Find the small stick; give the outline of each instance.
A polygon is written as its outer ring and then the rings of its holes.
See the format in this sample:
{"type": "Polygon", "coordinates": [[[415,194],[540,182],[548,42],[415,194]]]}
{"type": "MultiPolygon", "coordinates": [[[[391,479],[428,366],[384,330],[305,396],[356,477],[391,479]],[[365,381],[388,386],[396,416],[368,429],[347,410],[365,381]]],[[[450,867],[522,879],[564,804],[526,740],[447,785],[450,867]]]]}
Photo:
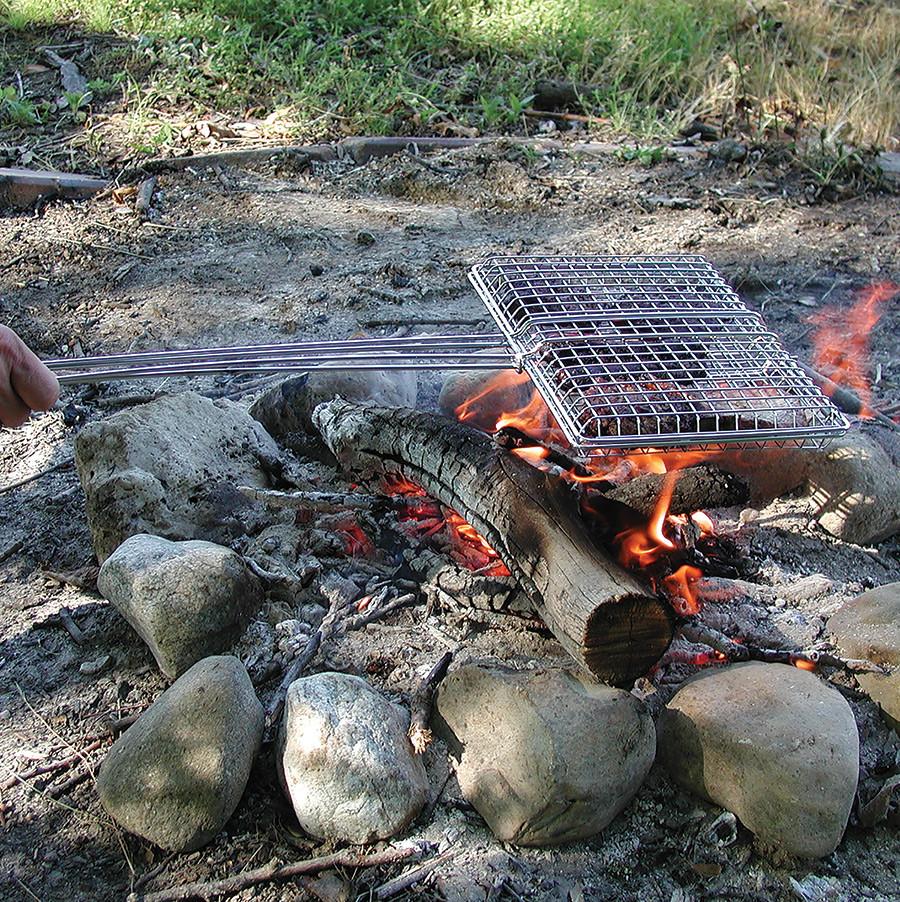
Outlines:
{"type": "Polygon", "coordinates": [[[687,641],[706,645],[723,655],[730,662],[754,660],[766,663],[781,663],[796,666],[808,665],[802,669],[815,669],[821,666],[833,667],[855,672],[863,672],[886,673],[885,669],[870,661],[862,659],[843,659],[826,652],[815,650],[795,650],[763,648],[734,641],[719,631],[705,625],[697,618],[690,618],[680,625],[680,633],[687,641]]]}
{"type": "Polygon", "coordinates": [[[61,626],[65,629],[76,644],[81,645],[87,641],[85,634],[77,625],[74,621],[68,608],[62,607],[57,614],[53,614],[41,621],[34,624],[35,628],[45,628],[61,626]]]}
{"type": "Polygon", "coordinates": [[[59,610],[58,615],[61,623],[76,644],[80,645],[85,643],[86,637],[82,630],[76,624],[68,608],[64,606],[59,610]]]}
{"type": "Polygon", "coordinates": [[[267,738],[271,738],[284,706],[287,692],[290,686],[315,657],[323,643],[333,631],[339,617],[354,601],[355,597],[335,588],[331,593],[329,609],[316,630],[312,633],[303,649],[286,670],[279,686],[266,709],[266,728],[267,738]]]}
{"type": "Polygon", "coordinates": [[[7,790],[22,782],[33,779],[42,775],[67,769],[77,762],[83,759],[83,756],[99,748],[104,744],[104,740],[98,740],[94,741],[79,752],[51,763],[39,765],[19,774],[15,774],[0,783],[0,790],[7,790]]]}
{"type": "Polygon", "coordinates": [[[138,189],[135,205],[135,211],[145,217],[149,212],[151,207],[153,194],[156,187],[156,177],[152,176],[142,181],[138,189]]]}
{"type": "Polygon", "coordinates": [[[328,611],[316,631],[312,633],[302,651],[285,672],[278,689],[267,707],[267,741],[271,741],[275,726],[282,712],[287,692],[291,684],[312,661],[324,643],[341,628],[345,632],[361,628],[414,601],[418,597],[414,592],[399,596],[388,604],[352,618],[340,625],[340,616],[346,612],[355,599],[347,601],[345,597],[335,594],[328,611]]]}
{"type": "Polygon", "coordinates": [[[609,124],[611,119],[563,112],[545,111],[528,107],[523,112],[525,116],[535,118],[552,119],[570,122],[575,122],[587,124],[609,124]]]}
{"type": "Polygon", "coordinates": [[[347,868],[358,869],[388,865],[422,856],[424,849],[422,843],[413,843],[367,855],[362,855],[348,850],[284,865],[278,865],[272,862],[262,867],[219,880],[180,885],[144,895],[133,893],[128,896],[128,902],[179,902],[190,899],[210,900],[219,896],[230,895],[254,885],[318,872],[335,868],[347,868]]]}
{"type": "Polygon", "coordinates": [[[287,492],[239,485],[238,491],[246,497],[255,500],[261,501],[269,507],[306,510],[329,513],[350,510],[360,510],[364,511],[381,510],[389,506],[404,507],[421,505],[422,501],[421,495],[410,498],[406,496],[384,496],[350,492],[351,493],[307,491],[287,492]]]}
{"type": "Polygon", "coordinates": [[[77,570],[68,572],[46,571],[42,571],[42,575],[50,578],[64,585],[69,585],[84,591],[93,592],[97,592],[97,578],[99,574],[99,568],[88,565],[77,570]]]}
{"type": "Polygon", "coordinates": [[[453,657],[453,651],[447,651],[435,664],[417,687],[411,699],[411,715],[408,735],[415,754],[423,754],[432,739],[432,732],[428,726],[431,718],[434,697],[437,686],[446,674],[453,657]]]}
{"type": "Polygon", "coordinates": [[[60,470],[66,468],[74,463],[74,459],[67,459],[42,470],[37,473],[0,487],[0,495],[21,487],[45,476],[60,470]]]}
{"type": "Polygon", "coordinates": [[[825,390],[829,395],[832,402],[844,412],[872,419],[892,430],[900,432],[900,425],[882,413],[874,409],[869,404],[865,403],[853,392],[800,361],[800,368],[825,390]]]}
{"type": "Polygon", "coordinates": [[[87,248],[103,251],[118,253],[138,259],[146,261],[153,261],[152,257],[114,246],[82,241],[76,241],[67,239],[57,236],[47,236],[46,240],[56,243],[61,243],[71,246],[87,248]]]}
{"type": "Polygon", "coordinates": [[[393,897],[411,888],[420,882],[441,864],[454,856],[457,852],[447,851],[433,858],[386,882],[374,890],[374,898],[380,902],[393,897]]]}
{"type": "Polygon", "coordinates": [[[132,892],[136,891],[152,881],[157,876],[162,873],[175,857],[177,853],[172,853],[152,869],[141,875],[134,883],[132,888],[132,892]]]}
{"type": "MultiPolygon", "coordinates": [[[[508,450],[523,448],[542,448],[546,453],[545,460],[567,471],[571,471],[579,477],[586,477],[591,475],[589,470],[571,457],[557,445],[541,441],[529,435],[522,430],[512,426],[505,426],[496,432],[494,439],[497,445],[508,450]]],[[[602,488],[604,484],[598,481],[592,486],[602,488]]],[[[614,487],[610,483],[609,488],[614,487]]]]}
{"type": "Polygon", "coordinates": [[[374,608],[349,620],[344,628],[348,631],[360,629],[384,617],[393,612],[414,602],[418,599],[418,593],[408,593],[397,597],[386,605],[374,608]]]}
{"type": "Polygon", "coordinates": [[[57,799],[68,792],[72,788],[88,779],[91,775],[88,770],[82,770],[77,772],[61,783],[50,787],[46,790],[46,794],[51,798],[57,799]]]}
{"type": "Polygon", "coordinates": [[[112,737],[116,737],[135,723],[143,713],[143,709],[142,711],[111,720],[105,725],[112,737]]]}
{"type": "Polygon", "coordinates": [[[21,550],[25,543],[25,539],[23,538],[15,541],[0,552],[0,563],[4,563],[7,559],[21,550]]]}

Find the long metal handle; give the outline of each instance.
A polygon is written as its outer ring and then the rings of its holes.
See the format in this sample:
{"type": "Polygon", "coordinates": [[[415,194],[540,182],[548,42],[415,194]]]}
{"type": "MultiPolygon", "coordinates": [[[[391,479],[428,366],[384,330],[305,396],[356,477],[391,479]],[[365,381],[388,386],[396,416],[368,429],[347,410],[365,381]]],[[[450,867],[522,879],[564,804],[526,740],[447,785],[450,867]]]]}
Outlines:
{"type": "Polygon", "coordinates": [[[249,373],[300,372],[312,369],[337,370],[413,369],[422,370],[453,369],[489,369],[514,366],[515,361],[499,335],[482,334],[308,342],[156,351],[46,360],[45,364],[57,373],[61,384],[95,383],[119,380],[182,375],[207,375],[219,373],[249,373]]]}

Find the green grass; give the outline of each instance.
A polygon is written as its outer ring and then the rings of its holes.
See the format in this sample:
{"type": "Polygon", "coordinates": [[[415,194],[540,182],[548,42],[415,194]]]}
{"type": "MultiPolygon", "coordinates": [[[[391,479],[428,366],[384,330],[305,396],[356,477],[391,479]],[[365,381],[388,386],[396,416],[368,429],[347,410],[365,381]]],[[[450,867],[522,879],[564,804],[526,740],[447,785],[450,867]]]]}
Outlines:
{"type": "Polygon", "coordinates": [[[238,117],[267,118],[295,137],[315,138],[351,133],[428,133],[448,122],[495,132],[522,129],[523,115],[539,79],[564,79],[588,86],[580,101],[584,113],[607,118],[614,129],[647,139],[664,137],[695,114],[735,122],[756,133],[826,128],[842,139],[881,145],[896,136],[899,114],[895,75],[900,64],[900,17],[890,0],[863,0],[853,5],[817,0],[796,3],[776,2],[754,14],[744,0],[314,0],[0,0],[0,22],[19,34],[37,24],[72,23],[88,31],[128,36],[148,67],[147,78],[130,82],[121,72],[107,71],[97,77],[105,84],[122,84],[132,127],[149,138],[217,109],[238,117]]]}

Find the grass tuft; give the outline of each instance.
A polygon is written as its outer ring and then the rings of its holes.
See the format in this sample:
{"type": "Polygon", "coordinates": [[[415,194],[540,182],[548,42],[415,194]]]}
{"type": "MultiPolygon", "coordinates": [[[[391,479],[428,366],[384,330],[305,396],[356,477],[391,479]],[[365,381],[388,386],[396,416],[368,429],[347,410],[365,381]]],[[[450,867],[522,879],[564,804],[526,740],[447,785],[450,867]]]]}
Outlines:
{"type": "MultiPolygon", "coordinates": [[[[439,122],[493,131],[518,127],[541,79],[559,79],[582,85],[581,112],[609,119],[613,128],[646,140],[662,138],[697,115],[758,136],[796,136],[825,129],[829,140],[884,146],[896,140],[900,115],[896,74],[900,69],[900,11],[892,0],[774,2],[755,8],[744,0],[0,0],[0,22],[13,33],[52,23],[74,23],[87,31],[129,37],[150,68],[138,90],[145,95],[137,109],[170,110],[172,129],[178,116],[210,109],[260,119],[275,113],[280,126],[298,137],[317,138],[340,133],[423,133],[439,122]]],[[[104,83],[126,84],[125,73],[105,72],[104,83]]]]}

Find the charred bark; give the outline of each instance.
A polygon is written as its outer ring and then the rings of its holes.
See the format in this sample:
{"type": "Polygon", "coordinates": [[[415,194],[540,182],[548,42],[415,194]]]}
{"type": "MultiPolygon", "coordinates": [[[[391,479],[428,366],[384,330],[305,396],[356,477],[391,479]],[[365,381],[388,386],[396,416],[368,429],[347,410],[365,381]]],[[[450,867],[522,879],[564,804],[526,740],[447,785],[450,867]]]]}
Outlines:
{"type": "MultiPolygon", "coordinates": [[[[690,467],[679,471],[672,491],[669,512],[675,514],[690,513],[702,508],[713,508],[728,507],[746,502],[750,496],[746,482],[739,477],[713,466],[704,464],[690,467]]],[[[643,474],[605,493],[605,497],[623,503],[648,517],[652,514],[666,479],[667,474],[643,474]]]]}
{"type": "Polygon", "coordinates": [[[514,575],[554,635],[579,664],[601,680],[627,686],[659,660],[673,636],[672,610],[595,545],[579,513],[578,500],[567,485],[496,447],[490,436],[432,414],[412,410],[366,407],[338,399],[318,406],[312,417],[324,440],[343,466],[361,476],[400,474],[422,486],[429,494],[456,510],[484,536],[514,575]]]}

